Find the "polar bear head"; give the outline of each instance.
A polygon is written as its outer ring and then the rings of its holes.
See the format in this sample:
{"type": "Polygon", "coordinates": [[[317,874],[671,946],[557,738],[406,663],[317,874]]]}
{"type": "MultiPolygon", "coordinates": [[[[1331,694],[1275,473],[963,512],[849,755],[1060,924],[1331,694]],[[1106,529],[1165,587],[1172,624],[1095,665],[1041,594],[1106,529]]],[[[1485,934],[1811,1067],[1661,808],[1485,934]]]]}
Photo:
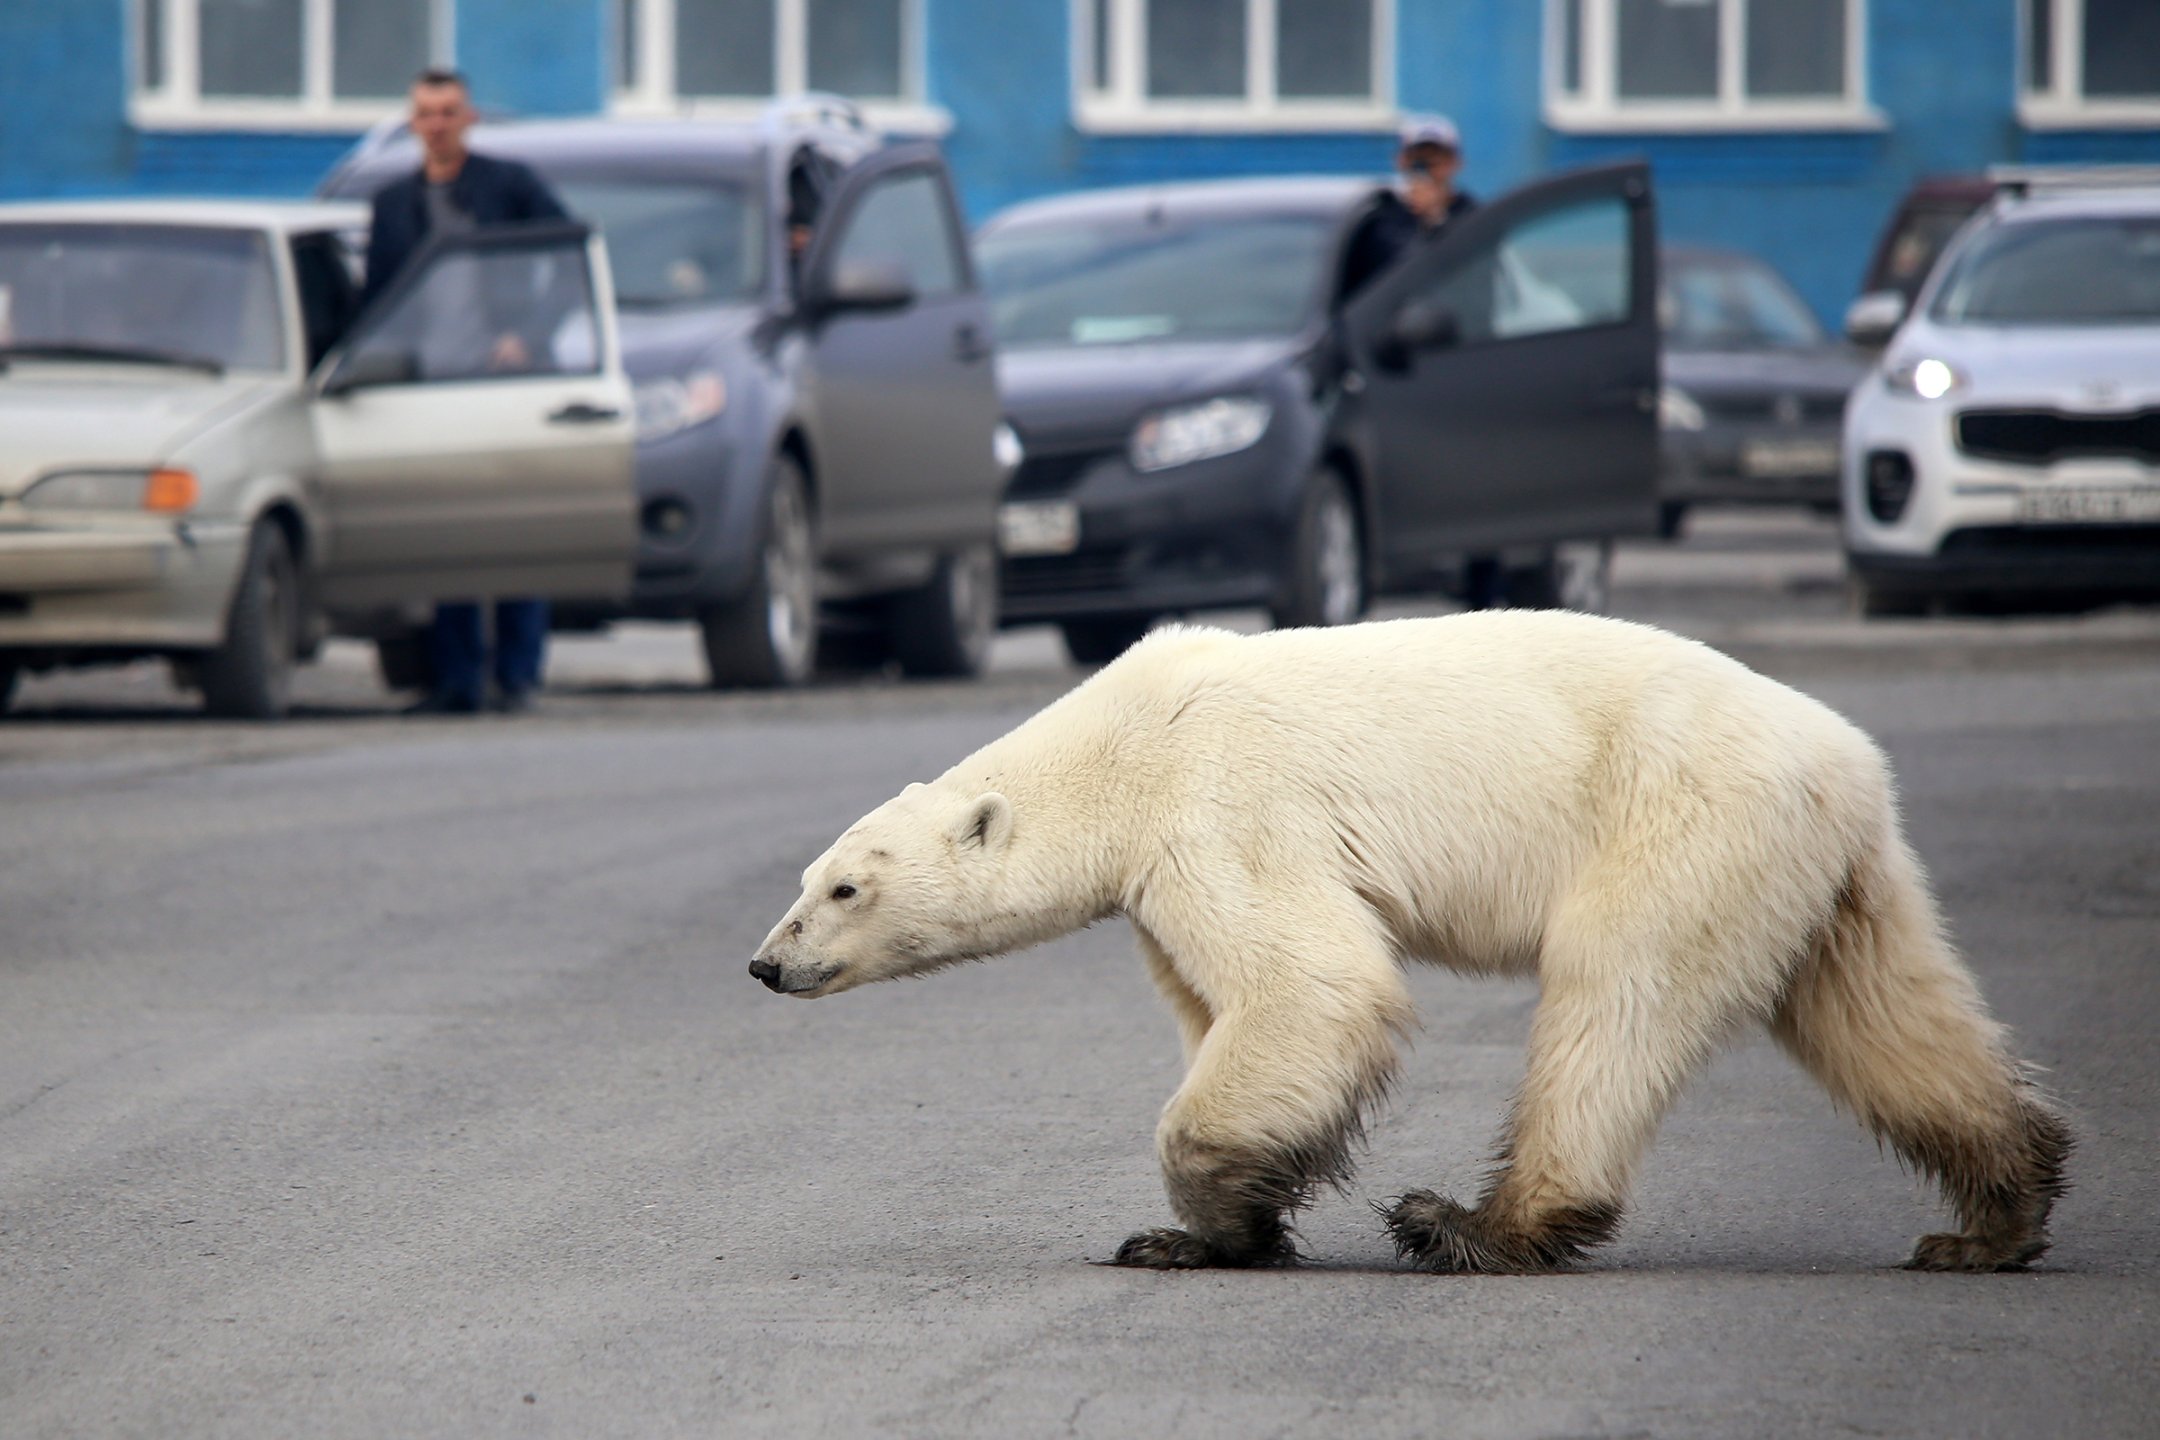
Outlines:
{"type": "Polygon", "coordinates": [[[963,793],[944,787],[915,784],[856,823],[803,872],[801,897],[760,946],[749,972],[775,992],[813,999],[874,981],[921,973],[1012,948],[1013,907],[1004,900],[1014,807],[999,792],[963,793]]]}

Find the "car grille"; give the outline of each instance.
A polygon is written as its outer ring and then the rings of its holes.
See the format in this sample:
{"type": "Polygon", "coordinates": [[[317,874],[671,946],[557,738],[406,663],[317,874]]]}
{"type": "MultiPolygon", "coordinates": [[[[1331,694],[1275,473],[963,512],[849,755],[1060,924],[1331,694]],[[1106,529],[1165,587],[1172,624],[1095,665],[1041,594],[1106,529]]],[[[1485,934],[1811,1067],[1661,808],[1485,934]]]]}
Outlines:
{"type": "Polygon", "coordinates": [[[1001,572],[1001,591],[1007,598],[1115,590],[1122,584],[1126,551],[1122,548],[1083,550],[1060,556],[1024,556],[1005,559],[1001,572]]]}
{"type": "Polygon", "coordinates": [[[2160,408],[2103,416],[2071,415],[2041,410],[1977,410],[1960,413],[1956,430],[1959,449],[1974,457],[2022,464],[2045,465],[2066,457],[2122,457],[2160,466],[2160,408]]]}
{"type": "Polygon", "coordinates": [[[1006,497],[1015,500],[1056,497],[1070,492],[1089,468],[1113,454],[1113,450],[1098,447],[1077,451],[1027,456],[1007,484],[1006,497]]]}

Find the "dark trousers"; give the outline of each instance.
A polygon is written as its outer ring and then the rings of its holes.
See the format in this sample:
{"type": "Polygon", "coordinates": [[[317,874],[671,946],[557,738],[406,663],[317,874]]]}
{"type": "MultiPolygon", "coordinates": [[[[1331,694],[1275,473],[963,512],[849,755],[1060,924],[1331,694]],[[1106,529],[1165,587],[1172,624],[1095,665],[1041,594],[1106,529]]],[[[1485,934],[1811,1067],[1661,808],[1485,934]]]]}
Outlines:
{"type": "MultiPolygon", "coordinates": [[[[459,602],[438,604],[429,636],[438,696],[476,706],[486,699],[489,670],[488,617],[479,603],[459,602]]],[[[541,680],[549,622],[549,605],[545,599],[498,600],[493,606],[493,679],[505,695],[536,690],[541,680]]]]}

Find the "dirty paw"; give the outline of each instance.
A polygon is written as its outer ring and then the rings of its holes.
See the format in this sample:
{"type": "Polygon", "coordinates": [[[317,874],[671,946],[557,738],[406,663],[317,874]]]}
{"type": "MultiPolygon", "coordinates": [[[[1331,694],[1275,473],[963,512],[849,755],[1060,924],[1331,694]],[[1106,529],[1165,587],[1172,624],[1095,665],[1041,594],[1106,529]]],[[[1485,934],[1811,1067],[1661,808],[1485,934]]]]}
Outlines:
{"type": "Polygon", "coordinates": [[[2032,1240],[2010,1245],[1956,1233],[1938,1233],[1922,1236],[1904,1268],[1917,1271],[1977,1273],[2023,1269],[2047,1250],[2046,1240],[2032,1240]]]}
{"type": "Polygon", "coordinates": [[[1203,1268],[1219,1263],[1210,1246],[1182,1229],[1162,1227],[1139,1232],[1127,1238],[1120,1246],[1111,1263],[1120,1266],[1161,1269],[1180,1269],[1203,1268]]]}

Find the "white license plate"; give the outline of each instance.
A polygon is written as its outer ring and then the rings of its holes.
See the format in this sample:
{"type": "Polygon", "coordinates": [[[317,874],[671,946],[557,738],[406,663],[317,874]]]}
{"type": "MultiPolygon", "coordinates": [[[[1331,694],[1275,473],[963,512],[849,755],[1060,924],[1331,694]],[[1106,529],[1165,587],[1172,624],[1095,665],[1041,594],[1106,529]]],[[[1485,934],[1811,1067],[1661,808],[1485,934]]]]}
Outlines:
{"type": "Polygon", "coordinates": [[[1832,441],[1814,440],[1769,440],[1749,442],[1743,445],[1740,457],[1740,469],[1744,475],[1766,479],[1798,478],[1835,475],[1840,459],[1838,444],[1832,441]]]}
{"type": "Polygon", "coordinates": [[[2160,488],[2075,488],[2027,489],[2020,493],[2017,512],[2019,521],[2037,523],[2079,523],[2140,522],[2160,520],[2160,488]]]}
{"type": "Polygon", "coordinates": [[[1000,547],[1004,554],[1014,556],[1067,554],[1079,548],[1080,526],[1078,507],[1070,502],[1017,502],[1001,506],[999,514],[1000,547]]]}

